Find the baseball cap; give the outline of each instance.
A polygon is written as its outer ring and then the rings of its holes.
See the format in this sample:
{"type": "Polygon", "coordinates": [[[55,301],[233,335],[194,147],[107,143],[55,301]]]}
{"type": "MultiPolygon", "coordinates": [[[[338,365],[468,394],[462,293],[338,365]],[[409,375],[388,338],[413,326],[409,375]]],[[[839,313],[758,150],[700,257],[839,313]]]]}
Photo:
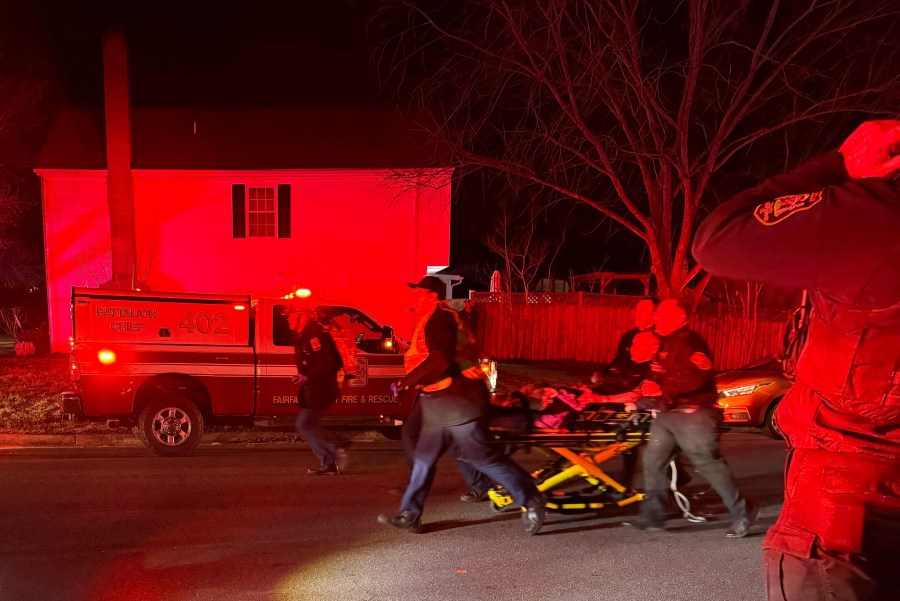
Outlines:
{"type": "Polygon", "coordinates": [[[444,283],[441,279],[434,276],[425,276],[417,283],[408,282],[408,286],[412,288],[422,288],[431,291],[438,295],[439,300],[444,300],[446,293],[446,287],[444,283]]]}

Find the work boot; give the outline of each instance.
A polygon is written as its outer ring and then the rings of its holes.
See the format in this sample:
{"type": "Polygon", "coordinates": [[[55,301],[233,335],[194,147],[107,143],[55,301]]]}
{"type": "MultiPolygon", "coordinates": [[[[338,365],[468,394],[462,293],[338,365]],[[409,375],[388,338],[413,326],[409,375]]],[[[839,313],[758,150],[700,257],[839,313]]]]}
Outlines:
{"type": "Polygon", "coordinates": [[[307,475],[339,475],[341,472],[335,464],[326,465],[321,465],[307,470],[307,475]]]}
{"type": "Polygon", "coordinates": [[[639,516],[636,518],[622,523],[623,526],[630,527],[640,531],[656,532],[665,530],[665,522],[663,521],[653,519],[643,516],[639,516]]]}
{"type": "Polygon", "coordinates": [[[760,511],[759,506],[754,503],[747,501],[747,508],[746,517],[740,518],[734,521],[730,529],[724,534],[728,538],[745,538],[749,533],[750,527],[755,523],[760,511]]]}
{"type": "Polygon", "coordinates": [[[460,501],[470,503],[475,503],[482,502],[488,500],[488,495],[487,491],[482,491],[480,492],[474,489],[471,489],[460,497],[460,501]]]}
{"type": "Polygon", "coordinates": [[[534,535],[538,533],[544,522],[546,512],[545,507],[545,503],[543,495],[539,495],[527,501],[524,507],[525,511],[523,512],[522,519],[526,524],[526,533],[529,535],[534,535]]]}
{"type": "Polygon", "coordinates": [[[403,512],[398,515],[381,514],[377,517],[377,521],[381,524],[409,532],[413,534],[419,534],[421,531],[421,526],[420,517],[414,517],[410,512],[403,512]]]}

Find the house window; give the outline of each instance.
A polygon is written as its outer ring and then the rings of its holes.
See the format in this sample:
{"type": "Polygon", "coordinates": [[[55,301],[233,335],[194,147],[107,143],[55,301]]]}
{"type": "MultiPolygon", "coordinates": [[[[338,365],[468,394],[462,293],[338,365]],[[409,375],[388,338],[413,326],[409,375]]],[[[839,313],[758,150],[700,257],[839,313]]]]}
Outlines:
{"type": "Polygon", "coordinates": [[[232,209],[233,227],[232,234],[234,238],[259,237],[291,238],[291,184],[279,184],[273,187],[249,187],[241,183],[233,183],[232,188],[232,209]]]}
{"type": "Polygon", "coordinates": [[[274,187],[248,187],[247,192],[247,232],[249,237],[276,237],[276,196],[274,187]]]}

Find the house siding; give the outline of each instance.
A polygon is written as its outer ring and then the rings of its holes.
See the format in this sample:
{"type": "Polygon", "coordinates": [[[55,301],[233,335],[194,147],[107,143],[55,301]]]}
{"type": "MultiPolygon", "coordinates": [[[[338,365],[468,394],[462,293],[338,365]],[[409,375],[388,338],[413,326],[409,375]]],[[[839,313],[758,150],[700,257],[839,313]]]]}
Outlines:
{"type": "MultiPolygon", "coordinates": [[[[134,170],[137,276],[157,291],[236,293],[257,297],[280,296],[301,285],[323,298],[361,305],[378,318],[394,326],[401,336],[408,336],[412,327],[406,282],[420,278],[430,266],[443,267],[449,264],[450,179],[437,189],[423,188],[418,192],[397,183],[390,170],[344,170],[199,171],[134,170]],[[290,238],[234,238],[231,185],[238,183],[249,187],[291,185],[290,238]]],[[[110,270],[110,244],[105,171],[39,170],[43,180],[48,290],[52,346],[55,351],[66,351],[71,329],[69,306],[72,285],[98,286],[110,270]]]]}

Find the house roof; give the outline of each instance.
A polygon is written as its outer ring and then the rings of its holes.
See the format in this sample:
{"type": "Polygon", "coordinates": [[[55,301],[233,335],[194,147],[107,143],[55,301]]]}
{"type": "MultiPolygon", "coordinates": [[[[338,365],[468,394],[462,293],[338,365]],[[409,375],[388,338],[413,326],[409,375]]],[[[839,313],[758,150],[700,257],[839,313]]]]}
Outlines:
{"type": "MultiPolygon", "coordinates": [[[[237,170],[327,168],[405,168],[450,166],[449,152],[435,148],[427,133],[404,120],[398,111],[377,108],[179,109],[137,109],[132,110],[133,169],[237,170]]],[[[37,169],[106,169],[105,126],[102,111],[65,108],[60,111],[37,163],[37,169]]]]}

